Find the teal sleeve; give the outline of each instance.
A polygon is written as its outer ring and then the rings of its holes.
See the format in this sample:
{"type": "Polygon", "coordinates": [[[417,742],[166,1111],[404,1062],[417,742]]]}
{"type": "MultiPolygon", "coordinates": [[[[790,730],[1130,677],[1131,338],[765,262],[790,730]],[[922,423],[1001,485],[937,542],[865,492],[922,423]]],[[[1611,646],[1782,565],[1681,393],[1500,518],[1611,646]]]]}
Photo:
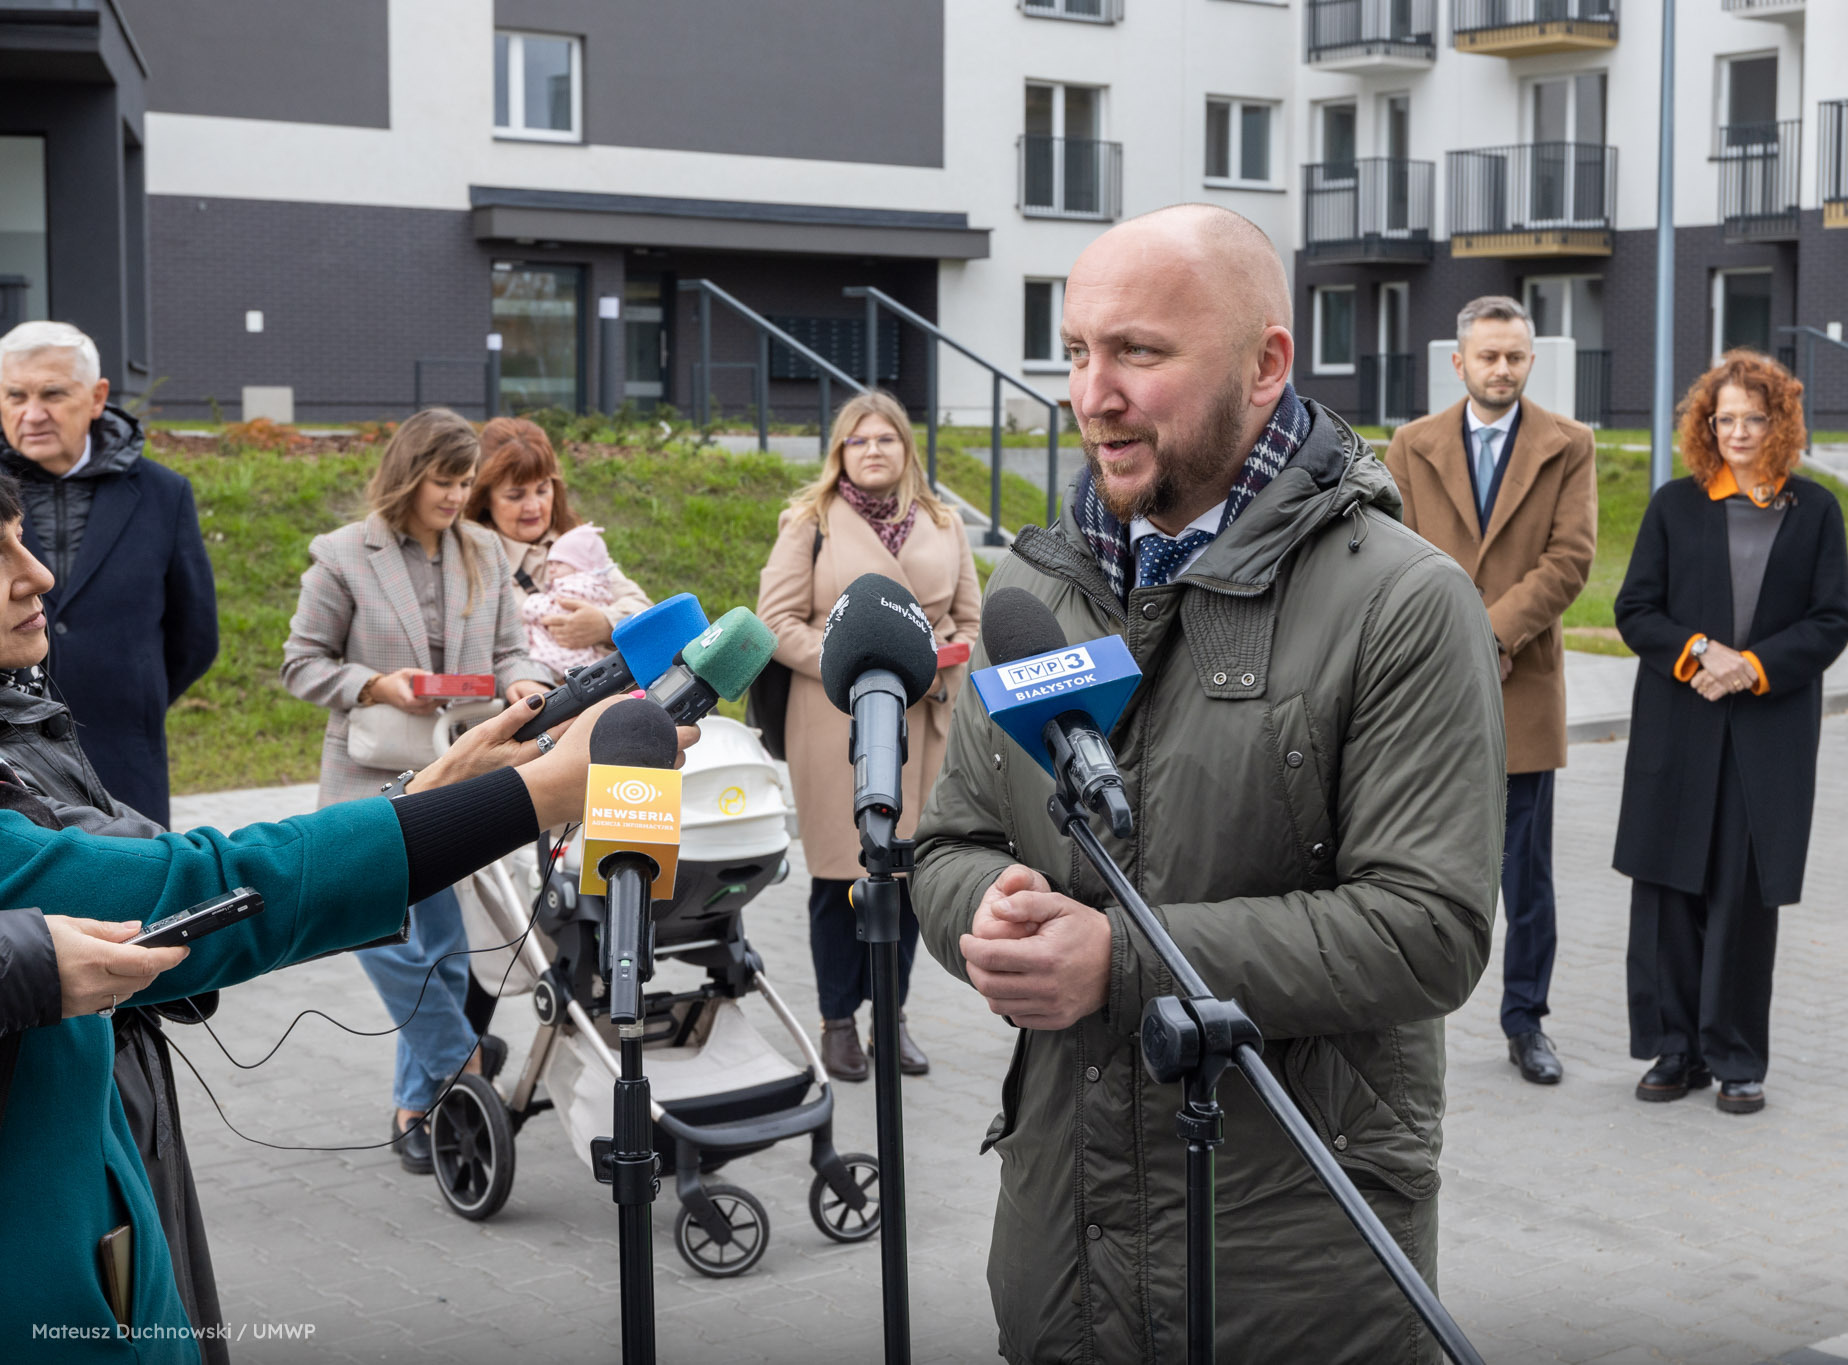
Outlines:
{"type": "Polygon", "coordinates": [[[401,828],[388,800],[369,797],[272,824],[253,825],[226,835],[210,828],[143,839],[102,838],[76,830],[45,831],[13,812],[0,812],[0,906],[39,906],[45,913],[114,921],[159,919],[240,886],[253,886],[264,897],[265,911],[200,941],[185,961],[137,996],[137,1003],[154,1003],[231,985],[296,961],[377,939],[401,928],[407,908],[408,872],[401,828]]]}

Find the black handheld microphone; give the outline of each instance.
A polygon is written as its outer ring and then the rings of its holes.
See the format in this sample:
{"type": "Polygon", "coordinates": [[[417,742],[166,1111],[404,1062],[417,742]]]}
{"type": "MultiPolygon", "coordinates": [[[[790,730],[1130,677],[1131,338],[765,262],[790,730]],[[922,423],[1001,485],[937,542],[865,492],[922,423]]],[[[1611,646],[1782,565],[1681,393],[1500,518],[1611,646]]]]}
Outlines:
{"type": "MultiPolygon", "coordinates": [[[[608,917],[602,931],[602,962],[613,1022],[639,1022],[642,1016],[642,988],[649,975],[650,892],[662,866],[642,848],[616,847],[598,857],[595,871],[607,883],[608,917]]],[[[675,724],[663,708],[642,698],[615,704],[599,717],[588,741],[591,767],[587,780],[586,815],[592,816],[601,804],[625,798],[625,791],[610,792],[607,774],[599,774],[599,767],[672,769],[679,752],[675,724]]]]}
{"type": "Polygon", "coordinates": [[[824,631],[820,665],[823,688],[833,705],[852,716],[851,754],[855,772],[855,821],[869,811],[894,819],[902,812],[902,769],[907,751],[905,711],[928,694],[937,672],[934,633],[913,594],[890,578],[869,572],[854,580],[831,608],[824,631]]]}
{"type": "Polygon", "coordinates": [[[613,652],[594,663],[572,670],[562,684],[546,694],[541,712],[516,730],[515,739],[522,741],[533,739],[550,727],[576,716],[604,699],[653,684],[684,646],[707,629],[707,622],[696,596],[683,592],[630,617],[612,631],[613,652]]]}
{"type": "MultiPolygon", "coordinates": [[[[1082,806],[1104,817],[1116,837],[1127,838],[1133,831],[1133,816],[1113,750],[1092,716],[1077,708],[1061,712],[1045,723],[1041,733],[1056,777],[1075,795],[1082,806]]],[[[994,667],[1066,649],[1068,641],[1055,615],[1044,602],[1021,588],[1003,587],[991,593],[983,609],[981,631],[983,644],[994,667]]]]}

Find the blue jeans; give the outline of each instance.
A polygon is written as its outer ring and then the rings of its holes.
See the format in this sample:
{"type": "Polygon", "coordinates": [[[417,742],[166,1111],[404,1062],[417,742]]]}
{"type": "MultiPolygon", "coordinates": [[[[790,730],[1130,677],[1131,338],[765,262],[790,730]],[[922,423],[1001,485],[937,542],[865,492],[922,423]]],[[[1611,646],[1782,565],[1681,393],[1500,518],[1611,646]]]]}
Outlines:
{"type": "Polygon", "coordinates": [[[463,1013],[470,973],[467,940],[457,896],[449,887],[409,908],[409,937],[406,943],[365,950],[355,955],[376,988],[394,1024],[399,1025],[393,1098],[397,1108],[425,1111],[449,1078],[462,1069],[475,1045],[476,1034],[463,1013]]]}

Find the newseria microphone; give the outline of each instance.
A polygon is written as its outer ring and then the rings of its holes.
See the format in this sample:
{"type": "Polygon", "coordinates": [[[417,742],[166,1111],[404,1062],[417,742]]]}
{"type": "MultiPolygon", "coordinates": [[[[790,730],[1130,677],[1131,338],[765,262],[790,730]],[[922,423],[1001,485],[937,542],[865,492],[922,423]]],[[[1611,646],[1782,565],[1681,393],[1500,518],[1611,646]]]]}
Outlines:
{"type": "Polygon", "coordinates": [[[643,698],[618,703],[601,716],[591,738],[591,763],[587,771],[580,892],[602,895],[608,888],[613,860],[624,854],[638,855],[653,864],[648,884],[649,900],[669,899],[673,895],[681,833],[682,774],[672,766],[679,752],[674,722],[660,706],[643,698]]]}

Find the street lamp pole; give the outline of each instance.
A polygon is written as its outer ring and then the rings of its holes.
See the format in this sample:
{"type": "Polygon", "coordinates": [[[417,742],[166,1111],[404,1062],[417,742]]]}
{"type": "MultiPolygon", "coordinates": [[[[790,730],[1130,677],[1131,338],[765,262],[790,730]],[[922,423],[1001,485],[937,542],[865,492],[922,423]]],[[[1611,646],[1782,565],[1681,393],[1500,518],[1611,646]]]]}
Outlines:
{"type": "Polygon", "coordinates": [[[1671,477],[1673,460],[1675,264],[1674,216],[1674,124],[1675,0],[1663,0],[1659,127],[1654,389],[1651,433],[1650,478],[1652,491],[1661,487],[1671,477]]]}

